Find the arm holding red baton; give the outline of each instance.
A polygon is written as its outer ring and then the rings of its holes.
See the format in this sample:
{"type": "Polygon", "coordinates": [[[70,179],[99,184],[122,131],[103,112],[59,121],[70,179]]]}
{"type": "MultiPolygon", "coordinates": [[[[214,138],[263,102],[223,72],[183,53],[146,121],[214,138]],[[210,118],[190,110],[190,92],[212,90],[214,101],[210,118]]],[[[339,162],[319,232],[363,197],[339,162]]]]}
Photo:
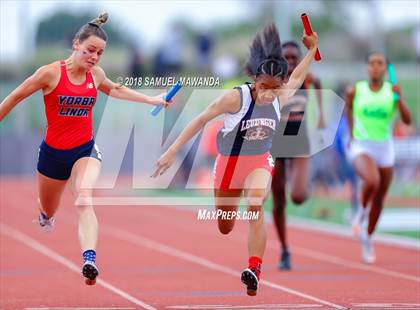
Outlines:
{"type": "MultiPolygon", "coordinates": [[[[301,18],[305,31],[305,32],[307,35],[311,35],[313,33],[309,19],[309,18],[306,13],[302,13],[304,14],[301,14],[301,18]]],[[[321,60],[321,56],[319,50],[320,49],[317,49],[315,54],[314,58],[316,61],[320,61],[321,60]]]]}

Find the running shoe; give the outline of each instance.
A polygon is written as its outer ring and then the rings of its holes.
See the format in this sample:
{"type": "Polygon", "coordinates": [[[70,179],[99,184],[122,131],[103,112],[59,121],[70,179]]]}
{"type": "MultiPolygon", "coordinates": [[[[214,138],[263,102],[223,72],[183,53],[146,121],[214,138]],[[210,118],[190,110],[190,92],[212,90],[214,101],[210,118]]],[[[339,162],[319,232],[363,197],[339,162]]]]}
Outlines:
{"type": "Polygon", "coordinates": [[[281,270],[291,270],[291,257],[290,253],[286,250],[281,253],[280,263],[279,261],[278,268],[281,270]]]}
{"type": "Polygon", "coordinates": [[[54,224],[55,220],[54,217],[49,217],[51,218],[46,217],[41,211],[38,216],[38,223],[43,231],[47,232],[51,232],[54,228],[54,224]]]}
{"type": "Polygon", "coordinates": [[[355,237],[360,237],[362,230],[364,222],[368,219],[369,215],[369,209],[368,208],[364,208],[361,206],[360,205],[353,219],[352,224],[352,232],[355,237]]]}
{"type": "Polygon", "coordinates": [[[245,268],[247,269],[244,269],[241,275],[241,282],[245,284],[247,287],[247,294],[250,296],[256,296],[258,287],[259,280],[254,270],[249,268],[245,268]]]}
{"type": "Polygon", "coordinates": [[[96,279],[99,273],[99,271],[94,261],[85,261],[82,267],[82,273],[85,278],[86,278],[85,283],[88,285],[93,285],[96,283],[96,279]]]}
{"type": "Polygon", "coordinates": [[[364,262],[368,264],[372,264],[376,261],[376,257],[374,249],[372,240],[372,236],[367,235],[369,234],[365,230],[361,233],[360,238],[360,239],[362,254],[362,258],[364,262]]]}

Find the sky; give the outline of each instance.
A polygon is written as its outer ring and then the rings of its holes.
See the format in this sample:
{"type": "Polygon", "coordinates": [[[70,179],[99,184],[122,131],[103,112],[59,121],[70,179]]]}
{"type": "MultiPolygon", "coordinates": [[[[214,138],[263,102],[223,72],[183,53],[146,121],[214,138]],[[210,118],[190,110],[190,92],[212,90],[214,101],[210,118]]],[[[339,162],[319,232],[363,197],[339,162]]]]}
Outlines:
{"type": "MultiPolygon", "coordinates": [[[[33,43],[34,33],[39,22],[55,12],[63,9],[76,14],[80,11],[88,10],[96,12],[107,11],[116,25],[124,30],[128,30],[133,37],[141,38],[143,47],[154,48],[166,33],[169,22],[175,18],[180,19],[187,19],[202,30],[209,29],[217,23],[250,18],[256,13],[253,9],[253,2],[244,0],[216,0],[210,1],[178,0],[166,1],[162,0],[148,1],[119,1],[105,0],[83,1],[46,0],[40,1],[8,0],[0,0],[0,62],[9,61],[16,62],[29,51],[33,43]]],[[[378,19],[384,28],[390,28],[406,23],[420,22],[420,2],[415,0],[377,0],[375,4],[377,9],[378,19]]],[[[359,1],[352,1],[351,6],[355,26],[354,31],[362,34],[371,18],[359,1]]],[[[296,11],[319,11],[320,7],[316,2],[308,0],[282,1],[283,5],[290,5],[296,11]]]]}

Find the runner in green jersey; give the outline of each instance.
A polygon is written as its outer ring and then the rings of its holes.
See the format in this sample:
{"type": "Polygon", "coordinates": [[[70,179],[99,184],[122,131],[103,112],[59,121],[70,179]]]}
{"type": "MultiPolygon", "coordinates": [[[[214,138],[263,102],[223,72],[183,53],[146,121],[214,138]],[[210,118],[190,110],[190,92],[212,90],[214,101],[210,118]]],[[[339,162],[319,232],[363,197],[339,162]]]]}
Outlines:
{"type": "Polygon", "coordinates": [[[361,204],[362,208],[357,213],[353,222],[353,232],[360,237],[363,260],[367,263],[372,263],[376,260],[371,238],[382,210],[386,194],[392,179],[395,154],[391,131],[392,123],[397,110],[404,124],[411,124],[411,115],[404,101],[399,85],[391,85],[385,78],[387,63],[386,57],[382,53],[374,52],[367,57],[368,81],[360,81],[348,89],[346,95],[347,115],[351,133],[350,148],[350,158],[362,182],[361,204]],[[363,229],[361,224],[365,218],[368,218],[368,227],[363,229]],[[398,94],[399,100],[394,100],[394,92],[398,94]]]}

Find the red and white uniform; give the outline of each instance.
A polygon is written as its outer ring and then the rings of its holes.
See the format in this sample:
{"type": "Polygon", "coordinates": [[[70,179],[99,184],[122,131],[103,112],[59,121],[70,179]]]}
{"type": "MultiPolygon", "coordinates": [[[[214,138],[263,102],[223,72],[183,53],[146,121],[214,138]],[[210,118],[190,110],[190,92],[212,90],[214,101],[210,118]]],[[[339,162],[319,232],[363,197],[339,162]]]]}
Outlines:
{"type": "Polygon", "coordinates": [[[45,140],[46,144],[54,148],[63,150],[73,148],[89,142],[93,137],[92,109],[96,102],[97,92],[91,71],[87,72],[85,82],[79,85],[73,84],[69,79],[67,75],[65,62],[60,60],[61,74],[60,79],[54,90],[50,93],[44,96],[44,100],[47,123],[47,130],[45,140]]]}
{"type": "Polygon", "coordinates": [[[241,190],[245,188],[245,180],[251,173],[257,169],[263,169],[268,171],[272,176],[274,167],[274,160],[270,153],[268,152],[258,155],[253,155],[227,156],[219,154],[216,159],[214,169],[214,188],[225,191],[236,190],[241,190]]]}
{"type": "Polygon", "coordinates": [[[247,178],[251,173],[257,169],[263,169],[272,174],[274,165],[274,161],[270,153],[273,137],[279,125],[280,116],[279,103],[277,98],[270,104],[262,106],[258,106],[252,98],[250,84],[245,84],[235,88],[240,92],[241,102],[239,111],[235,113],[225,113],[224,125],[219,132],[217,138],[218,155],[216,159],[214,170],[214,187],[223,191],[243,189],[247,178]]]}

